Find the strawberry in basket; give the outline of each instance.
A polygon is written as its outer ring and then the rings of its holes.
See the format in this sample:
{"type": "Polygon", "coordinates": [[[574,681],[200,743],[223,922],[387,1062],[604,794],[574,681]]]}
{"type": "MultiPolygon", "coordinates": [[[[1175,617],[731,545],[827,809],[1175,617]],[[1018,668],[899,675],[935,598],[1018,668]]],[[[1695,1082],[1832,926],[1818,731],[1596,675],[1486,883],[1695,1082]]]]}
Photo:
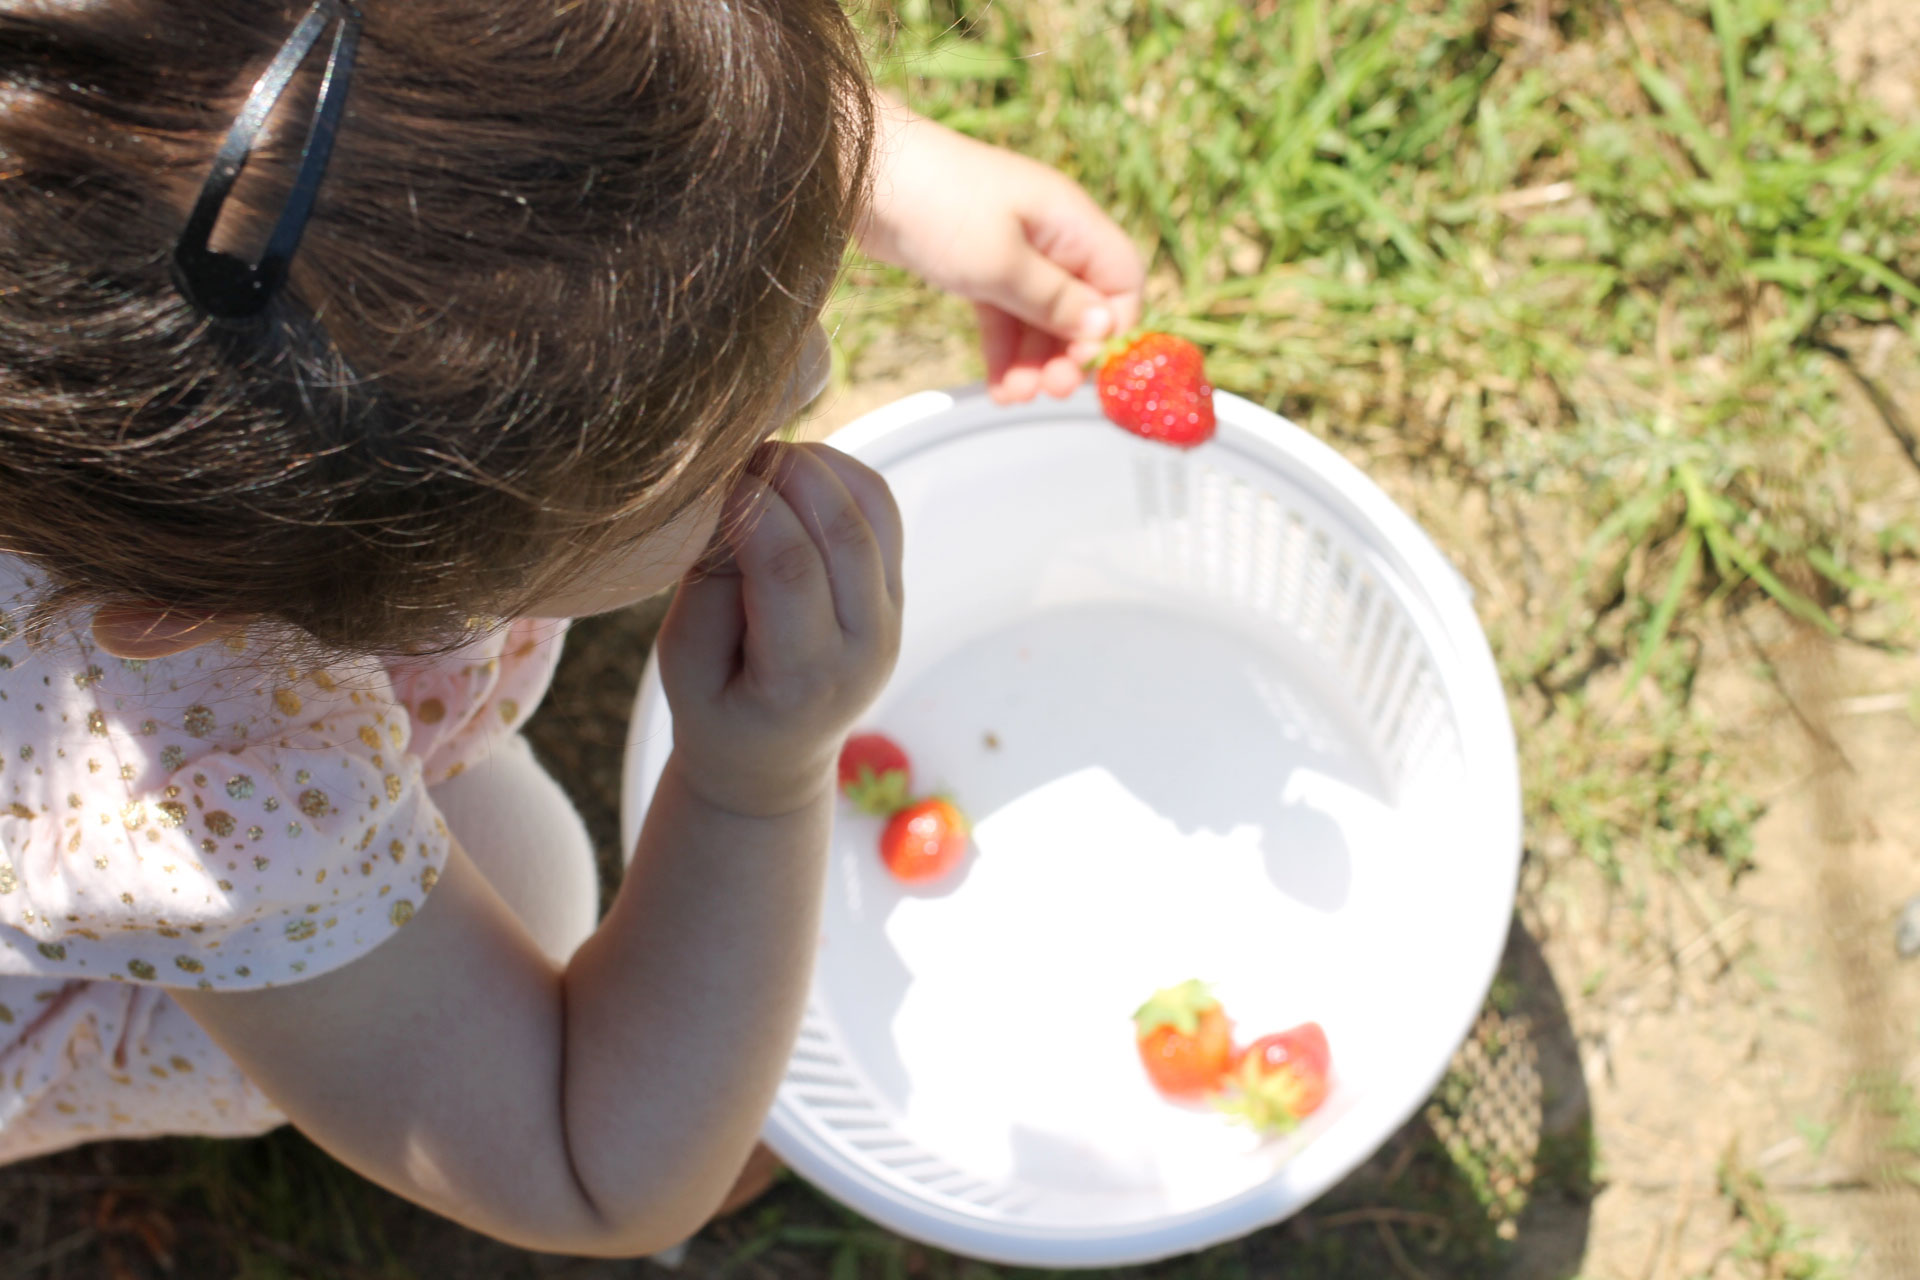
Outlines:
{"type": "Polygon", "coordinates": [[[1217,1090],[1233,1059],[1231,1025],[1222,1006],[1205,983],[1193,979],[1155,992],[1134,1014],[1138,1051],[1151,1081],[1164,1096],[1185,1101],[1197,1100],[1217,1090]]]}
{"type": "Polygon", "coordinates": [[[911,766],[905,751],[885,734],[867,733],[850,736],[846,741],[838,759],[838,785],[843,794],[861,811],[879,817],[888,817],[908,804],[911,788],[911,766]]]}
{"type": "Polygon", "coordinates": [[[916,801],[892,814],[880,837],[881,859],[896,878],[909,883],[925,883],[940,879],[959,864],[970,842],[970,823],[950,799],[935,795],[916,801]]]}
{"type": "Polygon", "coordinates": [[[1224,1112],[1264,1133],[1287,1133],[1322,1104],[1327,1096],[1331,1052],[1323,1029],[1316,1022],[1307,1022],[1291,1029],[1257,1039],[1242,1051],[1227,1081],[1227,1094],[1216,1104],[1224,1112]]]}
{"type": "Polygon", "coordinates": [[[1095,382],[1102,408],[1109,420],[1140,437],[1189,449],[1213,437],[1216,424],[1211,387],[1204,372],[1202,352],[1190,341],[1165,333],[1148,331],[1131,340],[1101,364],[1095,382]]]}
{"type": "Polygon", "coordinates": [[[949,796],[935,795],[911,799],[911,766],[905,751],[885,734],[869,733],[848,737],[838,760],[838,784],[842,793],[861,812],[888,819],[878,842],[882,860],[894,877],[908,883],[927,883],[943,877],[961,861],[970,842],[971,825],[949,796]]]}

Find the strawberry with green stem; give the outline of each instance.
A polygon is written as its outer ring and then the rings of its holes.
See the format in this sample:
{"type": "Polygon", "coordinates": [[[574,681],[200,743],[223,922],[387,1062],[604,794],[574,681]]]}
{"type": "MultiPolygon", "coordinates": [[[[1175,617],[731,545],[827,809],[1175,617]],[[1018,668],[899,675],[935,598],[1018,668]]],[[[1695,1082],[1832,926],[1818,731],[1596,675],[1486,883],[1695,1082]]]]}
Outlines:
{"type": "Polygon", "coordinates": [[[1227,1094],[1216,1104],[1224,1112],[1265,1134],[1286,1133],[1323,1104],[1329,1089],[1330,1049],[1323,1028],[1311,1021],[1290,1029],[1257,1039],[1241,1052],[1226,1082],[1227,1094]]]}
{"type": "Polygon", "coordinates": [[[879,817],[887,817],[908,805],[911,792],[911,766],[905,751],[885,734],[867,733],[851,736],[846,740],[838,760],[838,784],[841,791],[860,811],[879,817]]]}
{"type": "Polygon", "coordinates": [[[1151,1081],[1162,1094],[1178,1100],[1197,1100],[1216,1090],[1231,1064],[1233,1051],[1230,1020],[1207,984],[1195,979],[1156,991],[1133,1015],[1139,1055],[1151,1081]]]}

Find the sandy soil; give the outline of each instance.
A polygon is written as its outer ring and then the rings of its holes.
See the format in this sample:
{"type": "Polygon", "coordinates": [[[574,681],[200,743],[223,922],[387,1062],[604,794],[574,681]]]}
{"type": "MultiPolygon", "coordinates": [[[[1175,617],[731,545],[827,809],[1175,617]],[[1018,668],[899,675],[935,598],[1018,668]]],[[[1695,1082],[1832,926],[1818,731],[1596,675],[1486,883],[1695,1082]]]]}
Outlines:
{"type": "Polygon", "coordinates": [[[1619,909],[1593,887],[1555,886],[1539,904],[1547,953],[1562,990],[1598,982],[1573,1008],[1604,1172],[1604,1189],[1595,1197],[1586,1273],[1593,1276],[1732,1276],[1730,1249],[1747,1235],[1719,1185],[1724,1161],[1759,1173],[1791,1223],[1820,1232],[1816,1251],[1843,1263],[1843,1276],[1905,1278],[1920,1274],[1920,1191],[1887,1178],[1895,1126],[1875,1106],[1875,1084],[1894,1078],[1920,1084],[1920,966],[1897,960],[1893,937],[1899,907],[1920,888],[1920,796],[1910,784],[1920,736],[1907,707],[1920,679],[1917,663],[1788,633],[1728,636],[1705,696],[1749,701],[1749,713],[1730,723],[1730,748],[1748,756],[1769,806],[1758,828],[1754,870],[1730,887],[1710,876],[1682,876],[1661,887],[1643,909],[1653,932],[1648,955],[1623,974],[1606,916],[1619,909]],[[1777,668],[1778,684],[1756,687],[1751,672],[1762,661],[1777,668]]]}
{"type": "MultiPolygon", "coordinates": [[[[1920,1273],[1920,1188],[1895,1170],[1920,1170],[1920,1131],[1887,1110],[1896,1084],[1920,1091],[1920,960],[1898,960],[1894,939],[1900,907],[1920,891],[1920,659],[1821,636],[1754,609],[1706,631],[1695,695],[1721,732],[1715,747],[1763,804],[1751,869],[1732,881],[1715,865],[1631,874],[1619,885],[1585,864],[1533,848],[1519,906],[1521,924],[1545,960],[1537,974],[1564,1005],[1591,1125],[1595,1183],[1590,1199],[1545,1221],[1525,1219],[1507,1275],[1535,1280],[1673,1280],[1778,1274],[1751,1261],[1756,1216],[1769,1199],[1797,1232],[1789,1243],[1831,1260],[1836,1276],[1909,1280],[1920,1273]],[[1726,1180],[1743,1171],[1765,1188],[1740,1216],[1726,1180]],[[1575,1269],[1561,1269],[1575,1233],[1582,1236],[1575,1269]]],[[[1915,511],[1920,492],[1911,425],[1920,418],[1920,357],[1896,331],[1851,340],[1849,483],[1859,518],[1877,525],[1915,511]]],[[[1416,478],[1384,475],[1388,489],[1416,512],[1478,588],[1491,632],[1566,573],[1565,557],[1537,532],[1552,525],[1551,510],[1499,511],[1416,478]]],[[[1515,706],[1524,754],[1534,708],[1515,706]]]]}
{"type": "Polygon", "coordinates": [[[1837,6],[1833,35],[1836,63],[1842,74],[1859,84],[1891,110],[1905,114],[1920,114],[1920,7],[1907,0],[1843,0],[1837,6]]]}

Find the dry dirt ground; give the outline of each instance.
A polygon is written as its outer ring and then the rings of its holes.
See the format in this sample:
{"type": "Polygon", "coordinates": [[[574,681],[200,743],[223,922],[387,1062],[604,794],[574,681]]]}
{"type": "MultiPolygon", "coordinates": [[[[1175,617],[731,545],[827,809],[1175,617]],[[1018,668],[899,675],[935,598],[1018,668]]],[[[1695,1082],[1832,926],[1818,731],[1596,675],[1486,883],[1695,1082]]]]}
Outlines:
{"type": "MultiPolygon", "coordinates": [[[[1696,696],[1721,730],[1720,748],[1766,808],[1756,830],[1752,869],[1733,880],[1694,868],[1650,876],[1624,894],[1598,874],[1567,866],[1522,899],[1522,916],[1566,999],[1591,1104],[1598,1164],[1583,1274],[1595,1279],[1797,1274],[1752,1266],[1762,1202],[1740,1199],[1728,1178],[1754,1175],[1791,1226],[1819,1233],[1805,1248],[1833,1261],[1833,1275],[1908,1279],[1920,1274],[1920,1195],[1911,1102],[1920,1081],[1920,963],[1896,958],[1896,916],[1920,887],[1920,728],[1914,712],[1920,661],[1814,635],[1766,617],[1733,619],[1706,635],[1696,696]]],[[[1920,495],[1920,477],[1864,397],[1855,414],[1858,474],[1885,485],[1876,501],[1911,508],[1920,495]]]]}
{"type": "MultiPolygon", "coordinates": [[[[1570,1005],[1592,1105],[1601,1189],[1593,1201],[1583,1275],[1631,1278],[1799,1274],[1753,1256],[1765,1209],[1733,1193],[1724,1170],[1750,1170],[1790,1226],[1819,1233],[1805,1248],[1831,1261],[1833,1276],[1920,1277],[1920,1112],[1920,960],[1899,960],[1893,941],[1900,907],[1920,890],[1920,660],[1821,638],[1774,620],[1730,623],[1708,638],[1698,695],[1725,732],[1724,747],[1768,806],[1757,830],[1753,870],[1731,885],[1683,875],[1662,881],[1639,917],[1656,946],[1623,976],[1614,923],[1623,913],[1608,893],[1562,880],[1523,910],[1570,1005]]],[[[1920,417],[1920,364],[1910,343],[1889,330],[1855,342],[1851,477],[1861,515],[1913,511],[1920,494],[1911,430],[1920,417]]],[[[1910,0],[1861,0],[1837,5],[1833,36],[1838,66],[1894,112],[1920,114],[1920,5],[1910,0]]]]}
{"type": "Polygon", "coordinates": [[[1838,69],[1894,111],[1920,112],[1920,7],[1907,0],[1844,0],[1837,4],[1833,38],[1838,69]]]}

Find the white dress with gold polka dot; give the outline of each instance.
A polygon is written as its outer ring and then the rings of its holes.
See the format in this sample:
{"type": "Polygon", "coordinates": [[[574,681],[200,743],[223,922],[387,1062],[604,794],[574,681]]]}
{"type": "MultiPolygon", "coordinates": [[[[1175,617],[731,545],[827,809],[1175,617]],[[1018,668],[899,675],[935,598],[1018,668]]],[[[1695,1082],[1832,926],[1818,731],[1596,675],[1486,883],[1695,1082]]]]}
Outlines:
{"type": "Polygon", "coordinates": [[[566,624],[548,620],[519,620],[451,653],[401,661],[354,658],[290,665],[270,637],[210,644],[161,660],[123,662],[96,649],[83,616],[29,647],[23,628],[39,586],[25,561],[0,555],[0,1163],[107,1136],[257,1134],[283,1119],[168,996],[167,987],[242,989],[297,982],[352,962],[403,927],[433,888],[449,849],[448,831],[427,787],[456,775],[521,725],[549,683],[566,624]]]}

